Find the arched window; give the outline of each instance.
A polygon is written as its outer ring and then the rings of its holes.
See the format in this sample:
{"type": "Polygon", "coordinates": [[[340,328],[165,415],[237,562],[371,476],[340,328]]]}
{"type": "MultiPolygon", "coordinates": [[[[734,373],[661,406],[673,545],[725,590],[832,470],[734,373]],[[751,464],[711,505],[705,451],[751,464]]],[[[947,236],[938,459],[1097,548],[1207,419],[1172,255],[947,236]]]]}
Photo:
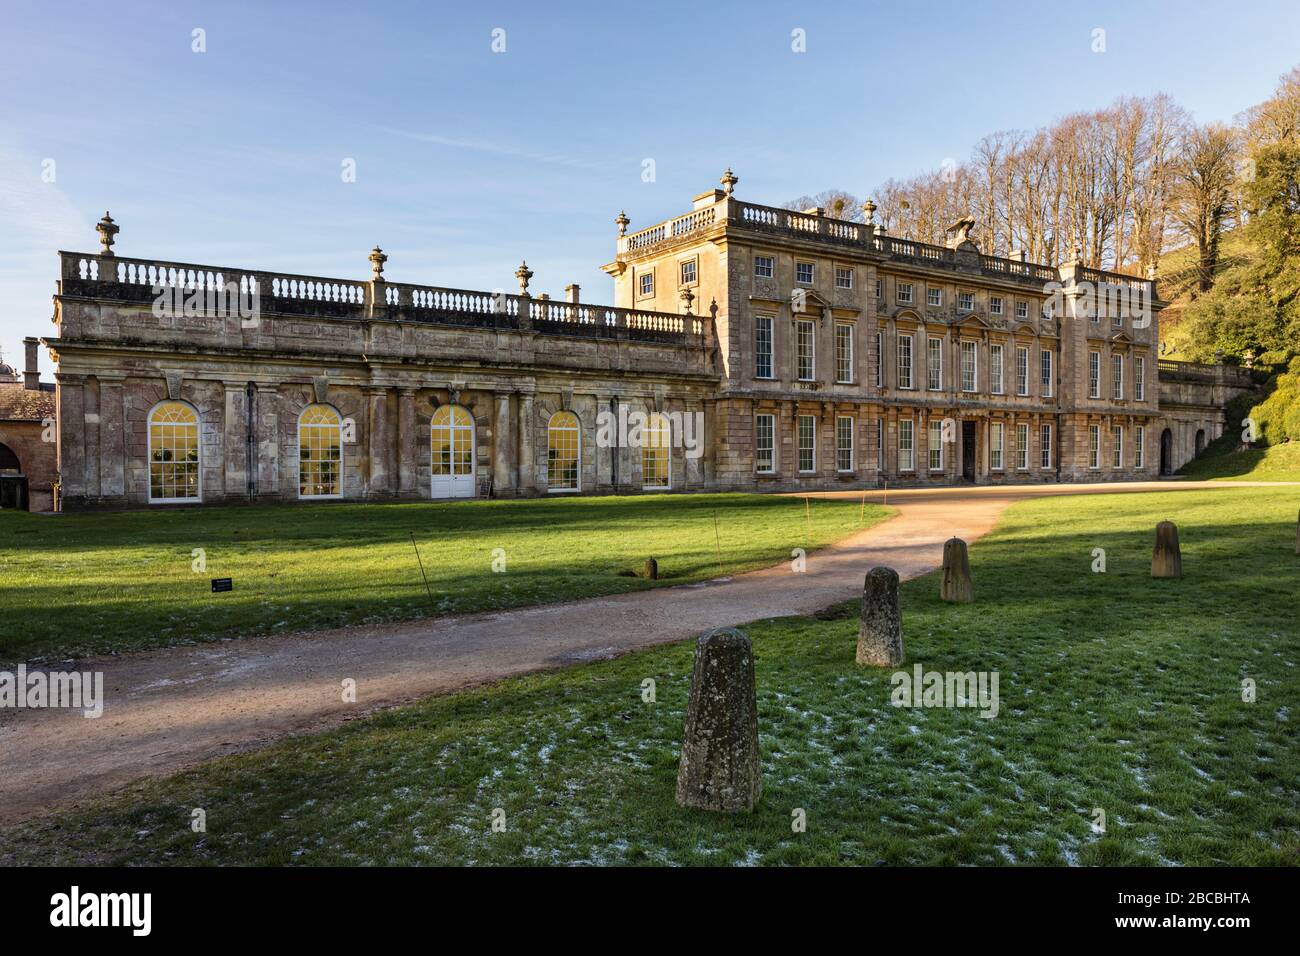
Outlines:
{"type": "Polygon", "coordinates": [[[198,501],[200,495],[200,464],[199,415],[191,405],[177,401],[163,401],[150,412],[148,434],[149,472],[149,501],[154,502],[198,501]]]}
{"type": "Polygon", "coordinates": [[[300,415],[298,428],[299,450],[299,494],[303,498],[341,497],[342,444],[342,423],[338,412],[328,405],[309,405],[300,415]]]}
{"type": "Polygon", "coordinates": [[[21,464],[15,452],[3,443],[0,443],[0,474],[11,474],[18,475],[22,473],[21,464]]]}
{"type": "Polygon", "coordinates": [[[435,410],[431,422],[431,470],[432,480],[431,493],[433,497],[474,497],[474,424],[472,416],[465,408],[455,405],[442,405],[435,410]]]}
{"type": "Polygon", "coordinates": [[[547,428],[548,442],[548,492],[578,491],[581,455],[579,423],[577,417],[572,412],[563,411],[552,414],[547,428]]]}
{"type": "Polygon", "coordinates": [[[654,413],[648,417],[642,433],[642,488],[648,490],[665,489],[670,486],[669,472],[671,456],[671,433],[668,419],[660,413],[654,413]]]}

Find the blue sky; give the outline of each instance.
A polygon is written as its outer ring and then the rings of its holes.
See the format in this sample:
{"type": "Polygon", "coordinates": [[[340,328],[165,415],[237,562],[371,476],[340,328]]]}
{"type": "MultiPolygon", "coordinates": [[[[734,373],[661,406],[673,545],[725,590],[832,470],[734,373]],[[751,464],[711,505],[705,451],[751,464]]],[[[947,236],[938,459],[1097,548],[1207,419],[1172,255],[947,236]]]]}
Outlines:
{"type": "Polygon", "coordinates": [[[389,279],[466,288],[510,288],[521,256],[536,270],[532,291],[560,295],[568,282],[580,282],[586,299],[609,302],[612,287],[598,267],[613,257],[614,217],[625,207],[634,230],[689,208],[691,196],[712,187],[728,164],[741,177],[738,196],[772,204],[834,186],[865,195],[878,183],[965,158],[976,139],[996,129],[1038,127],[1065,113],[1103,106],[1119,96],[1167,92],[1202,121],[1223,120],[1269,95],[1281,74],[1300,62],[1300,5],[1290,2],[1223,3],[843,3],[496,4],[223,2],[9,3],[0,18],[0,341],[8,362],[20,367],[23,335],[50,335],[58,249],[95,250],[94,222],[109,208],[122,228],[116,249],[123,255],[364,279],[371,245],[385,247],[389,279]],[[1092,30],[1106,29],[1106,53],[1092,53],[1092,30]],[[805,30],[807,52],[791,52],[794,29],[805,30]],[[205,30],[206,53],[192,52],[194,29],[205,30]],[[490,49],[495,28],[505,29],[505,53],[490,49]],[[645,158],[655,160],[656,180],[641,181],[645,158]],[[343,182],[342,163],[356,162],[356,182],[343,182]]]}

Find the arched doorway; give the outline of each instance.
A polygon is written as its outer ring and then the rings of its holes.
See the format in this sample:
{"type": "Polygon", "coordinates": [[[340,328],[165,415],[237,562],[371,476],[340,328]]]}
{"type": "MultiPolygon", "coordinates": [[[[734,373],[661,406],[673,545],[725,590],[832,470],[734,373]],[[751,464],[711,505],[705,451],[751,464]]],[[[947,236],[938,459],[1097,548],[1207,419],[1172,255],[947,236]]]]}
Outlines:
{"type": "Polygon", "coordinates": [[[434,413],[431,424],[431,471],[432,475],[431,494],[433,498],[450,498],[473,497],[475,492],[474,480],[474,422],[469,412],[459,405],[442,405],[434,413]]]}
{"type": "Polygon", "coordinates": [[[1199,457],[1205,449],[1206,441],[1206,434],[1204,429],[1198,429],[1195,438],[1195,455],[1199,457]]]}
{"type": "Polygon", "coordinates": [[[27,478],[23,475],[21,465],[16,453],[5,444],[0,443],[0,508],[26,510],[28,506],[27,495],[27,478]]]}
{"type": "Polygon", "coordinates": [[[1160,442],[1160,475],[1171,475],[1173,472],[1173,449],[1172,445],[1173,441],[1171,430],[1167,428],[1162,431],[1160,442]]]}

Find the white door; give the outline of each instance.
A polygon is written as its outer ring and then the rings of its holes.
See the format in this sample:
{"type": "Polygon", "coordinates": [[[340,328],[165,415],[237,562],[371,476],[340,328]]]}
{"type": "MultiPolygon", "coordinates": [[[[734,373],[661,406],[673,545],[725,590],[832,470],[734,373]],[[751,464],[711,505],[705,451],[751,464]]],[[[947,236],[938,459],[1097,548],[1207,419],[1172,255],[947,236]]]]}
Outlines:
{"type": "Polygon", "coordinates": [[[443,405],[434,412],[431,428],[431,448],[432,498],[469,498],[475,495],[474,452],[474,422],[468,411],[459,406],[443,405]]]}

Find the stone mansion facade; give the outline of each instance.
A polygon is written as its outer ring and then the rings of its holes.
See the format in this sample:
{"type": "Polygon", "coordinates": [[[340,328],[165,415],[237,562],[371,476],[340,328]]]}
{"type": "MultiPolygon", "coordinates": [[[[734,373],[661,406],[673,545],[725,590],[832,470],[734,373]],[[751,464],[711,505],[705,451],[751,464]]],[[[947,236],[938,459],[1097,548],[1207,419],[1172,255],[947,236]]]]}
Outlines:
{"type": "Polygon", "coordinates": [[[696,197],[689,212],[633,233],[620,213],[616,257],[602,269],[615,280],[614,306],[588,304],[571,284],[562,300],[531,293],[528,265],[517,269],[518,295],[388,282],[382,250],[370,253],[371,277],[362,281],[122,257],[112,249],[119,226],[105,215],[98,253],[62,252],[52,337],[41,339],[56,361],[57,458],[61,500],[66,509],[306,499],[371,500],[659,491],[840,489],[901,485],[1132,480],[1170,473],[1223,431],[1225,400],[1251,383],[1239,369],[1166,362],[1158,358],[1155,279],[1099,272],[1076,261],[1053,267],[981,254],[965,219],[943,247],[896,239],[874,223],[870,202],[861,223],[740,201],[729,169],[721,185],[696,197]],[[699,447],[682,446],[681,422],[701,423],[699,447]],[[631,412],[645,428],[604,428],[631,412]]]}

